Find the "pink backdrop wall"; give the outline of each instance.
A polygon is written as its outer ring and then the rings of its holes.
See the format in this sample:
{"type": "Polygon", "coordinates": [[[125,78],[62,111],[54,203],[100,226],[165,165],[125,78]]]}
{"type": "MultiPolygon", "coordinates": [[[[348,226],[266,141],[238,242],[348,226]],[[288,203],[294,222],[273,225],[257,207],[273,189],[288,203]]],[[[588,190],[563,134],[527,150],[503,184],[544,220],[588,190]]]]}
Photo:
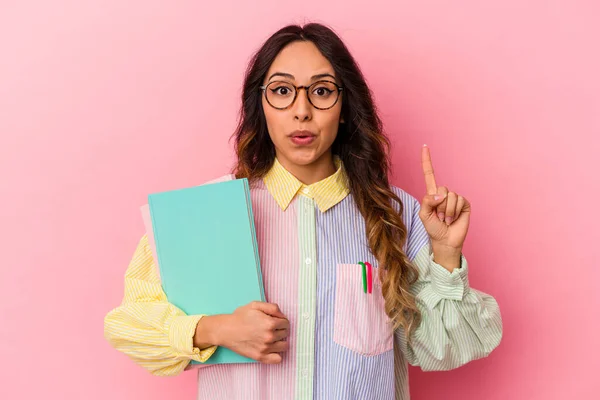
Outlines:
{"type": "Polygon", "coordinates": [[[593,1],[468,1],[406,2],[308,1],[288,3],[262,1],[232,5],[225,2],[93,1],[0,1],[0,270],[0,399],[193,399],[196,376],[190,372],[174,378],[155,378],[110,347],[103,338],[103,316],[122,299],[123,275],[143,228],[138,209],[149,192],[188,186],[227,172],[233,158],[228,139],[235,125],[242,74],[250,54],[272,32],[287,23],[314,20],[330,24],[341,34],[364,70],[394,143],[394,182],[420,198],[425,192],[419,161],[421,144],[430,144],[439,182],[470,198],[475,212],[464,252],[470,260],[472,286],[496,295],[503,313],[505,332],[501,346],[488,358],[451,372],[427,373],[411,368],[411,391],[414,399],[591,399],[600,389],[599,362],[598,218],[600,127],[600,58],[598,51],[600,5],[593,1]]]}

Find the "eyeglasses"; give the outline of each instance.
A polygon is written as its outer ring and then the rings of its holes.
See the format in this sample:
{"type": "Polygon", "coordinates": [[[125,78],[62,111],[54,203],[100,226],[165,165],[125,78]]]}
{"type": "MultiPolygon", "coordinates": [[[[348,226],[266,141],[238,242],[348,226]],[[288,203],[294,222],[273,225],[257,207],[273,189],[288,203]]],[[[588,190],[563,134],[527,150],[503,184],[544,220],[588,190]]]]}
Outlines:
{"type": "Polygon", "coordinates": [[[320,110],[326,110],[331,108],[338,102],[340,92],[344,89],[332,81],[319,81],[315,82],[309,86],[297,86],[285,81],[273,81],[266,85],[260,86],[260,89],[264,92],[267,102],[274,108],[281,110],[289,108],[296,100],[299,89],[304,88],[307,92],[309,102],[314,107],[320,110]]]}

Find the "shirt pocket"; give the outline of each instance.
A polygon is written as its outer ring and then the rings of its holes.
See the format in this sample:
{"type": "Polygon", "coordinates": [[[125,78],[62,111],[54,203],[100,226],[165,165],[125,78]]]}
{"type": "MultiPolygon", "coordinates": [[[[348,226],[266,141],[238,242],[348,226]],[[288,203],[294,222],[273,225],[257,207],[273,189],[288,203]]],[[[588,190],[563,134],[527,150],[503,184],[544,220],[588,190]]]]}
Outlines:
{"type": "Polygon", "coordinates": [[[393,332],[389,318],[385,312],[381,286],[378,274],[378,268],[373,268],[372,273],[373,284],[371,293],[365,293],[363,287],[362,265],[358,264],[336,264],[336,281],[333,342],[363,355],[372,356],[383,353],[393,348],[393,332]]]}

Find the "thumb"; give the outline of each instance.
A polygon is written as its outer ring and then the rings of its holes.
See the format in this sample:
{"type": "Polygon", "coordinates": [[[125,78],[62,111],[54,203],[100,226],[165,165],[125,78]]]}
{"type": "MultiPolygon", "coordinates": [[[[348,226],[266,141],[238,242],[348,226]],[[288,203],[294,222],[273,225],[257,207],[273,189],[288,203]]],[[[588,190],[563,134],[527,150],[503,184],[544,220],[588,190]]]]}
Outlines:
{"type": "Polygon", "coordinates": [[[430,195],[425,195],[422,201],[421,207],[423,214],[428,216],[435,212],[435,208],[441,204],[446,198],[448,194],[432,194],[430,195]]]}

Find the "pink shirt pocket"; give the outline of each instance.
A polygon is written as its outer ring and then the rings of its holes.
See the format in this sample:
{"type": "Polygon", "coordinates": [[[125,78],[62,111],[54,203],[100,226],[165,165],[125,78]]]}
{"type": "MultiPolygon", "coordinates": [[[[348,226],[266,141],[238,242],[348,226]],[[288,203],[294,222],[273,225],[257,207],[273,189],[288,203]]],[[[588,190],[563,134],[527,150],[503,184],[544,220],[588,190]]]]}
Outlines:
{"type": "Polygon", "coordinates": [[[393,332],[390,321],[384,310],[384,300],[382,295],[381,284],[379,280],[378,268],[372,268],[372,293],[365,293],[363,287],[363,278],[362,265],[358,264],[336,264],[336,283],[333,338],[334,342],[353,351],[366,356],[374,356],[393,349],[393,332]]]}

